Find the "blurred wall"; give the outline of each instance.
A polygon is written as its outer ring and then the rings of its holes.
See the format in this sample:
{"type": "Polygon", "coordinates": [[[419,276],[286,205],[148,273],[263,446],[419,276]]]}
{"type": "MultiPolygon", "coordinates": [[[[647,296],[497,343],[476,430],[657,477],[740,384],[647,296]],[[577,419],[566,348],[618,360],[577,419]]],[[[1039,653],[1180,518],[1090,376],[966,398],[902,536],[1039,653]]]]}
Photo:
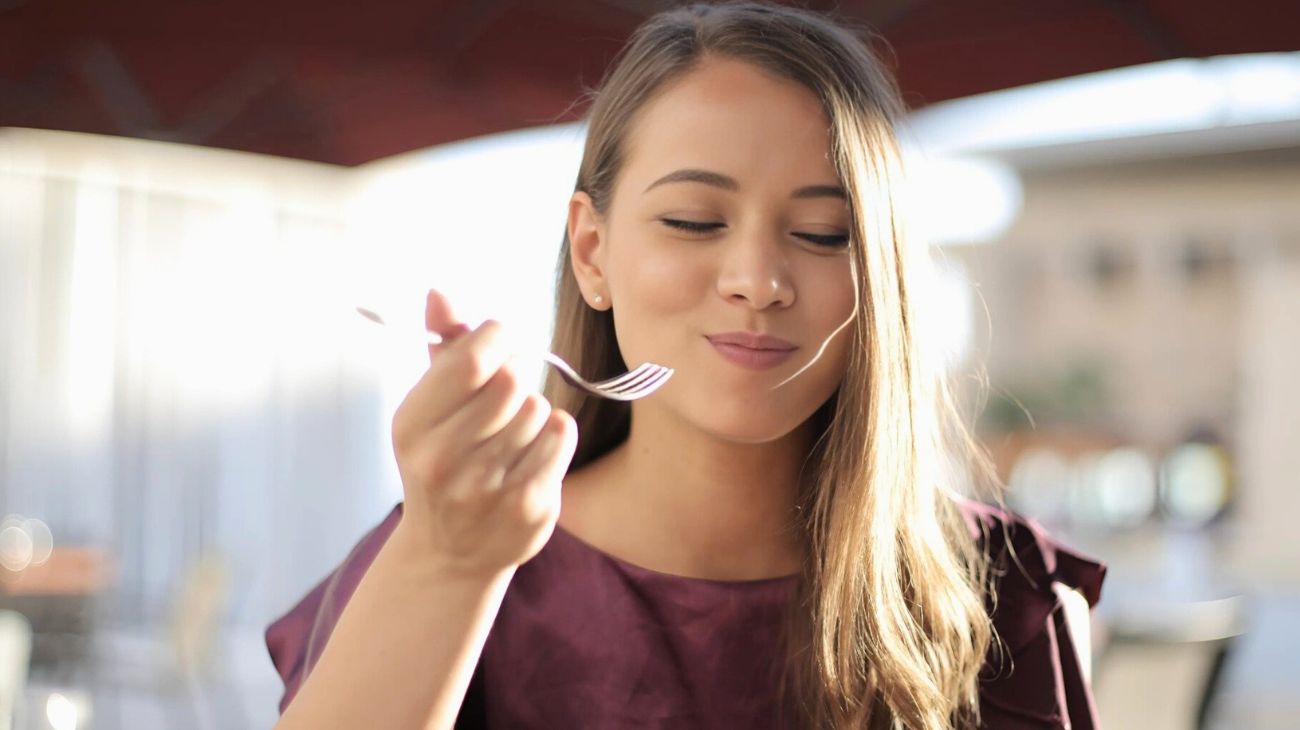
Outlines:
{"type": "Polygon", "coordinates": [[[947,254],[964,262],[988,310],[991,333],[981,320],[975,355],[986,360],[995,392],[990,401],[996,416],[1010,422],[1019,418],[1011,398],[1027,406],[1042,428],[1061,427],[1097,433],[1160,454],[1192,435],[1215,435],[1225,441],[1237,464],[1237,513],[1231,541],[1234,573],[1300,581],[1300,547],[1292,521],[1300,507],[1300,305],[1300,148],[1168,159],[1020,166],[1025,193],[1023,214],[999,241],[985,246],[950,248],[947,254]]]}

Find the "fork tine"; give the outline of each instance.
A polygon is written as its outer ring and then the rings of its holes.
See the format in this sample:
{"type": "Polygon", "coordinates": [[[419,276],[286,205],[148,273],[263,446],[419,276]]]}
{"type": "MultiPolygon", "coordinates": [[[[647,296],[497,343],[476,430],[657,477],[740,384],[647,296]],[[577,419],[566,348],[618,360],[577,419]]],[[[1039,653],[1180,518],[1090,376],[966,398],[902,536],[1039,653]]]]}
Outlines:
{"type": "Polygon", "coordinates": [[[645,381],[633,392],[626,394],[633,398],[638,398],[646,396],[655,391],[665,383],[673,374],[673,370],[666,368],[659,368],[653,377],[645,381]]]}
{"type": "Polygon", "coordinates": [[[650,363],[643,363],[635,368],[619,376],[594,383],[595,386],[599,387],[603,390],[608,389],[617,389],[631,382],[640,379],[656,366],[650,363]]]}
{"type": "Polygon", "coordinates": [[[644,370],[635,381],[623,384],[612,389],[600,388],[604,391],[634,398],[651,392],[659,387],[672,374],[672,370],[659,366],[647,364],[644,370]]]}
{"type": "Polygon", "coordinates": [[[543,360],[557,370],[563,380],[572,386],[597,396],[615,400],[628,401],[646,396],[662,385],[674,373],[672,369],[651,363],[644,363],[628,372],[605,381],[593,383],[583,378],[565,361],[552,353],[543,352],[543,360]]]}
{"type": "Polygon", "coordinates": [[[602,391],[624,393],[638,389],[642,383],[654,377],[656,373],[654,366],[647,364],[637,368],[630,372],[631,377],[623,378],[617,383],[601,383],[597,384],[602,391]]]}

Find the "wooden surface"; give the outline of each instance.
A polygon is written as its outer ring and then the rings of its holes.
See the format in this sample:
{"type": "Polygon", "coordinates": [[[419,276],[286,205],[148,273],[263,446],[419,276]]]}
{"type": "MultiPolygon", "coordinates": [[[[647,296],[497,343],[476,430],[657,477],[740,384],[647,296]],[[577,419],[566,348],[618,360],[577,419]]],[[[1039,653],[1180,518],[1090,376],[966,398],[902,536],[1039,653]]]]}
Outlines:
{"type": "Polygon", "coordinates": [[[90,547],[67,546],[55,548],[47,560],[39,565],[32,565],[21,571],[15,572],[0,567],[0,593],[15,595],[88,595],[102,593],[111,584],[112,576],[111,562],[102,549],[90,547]]]}

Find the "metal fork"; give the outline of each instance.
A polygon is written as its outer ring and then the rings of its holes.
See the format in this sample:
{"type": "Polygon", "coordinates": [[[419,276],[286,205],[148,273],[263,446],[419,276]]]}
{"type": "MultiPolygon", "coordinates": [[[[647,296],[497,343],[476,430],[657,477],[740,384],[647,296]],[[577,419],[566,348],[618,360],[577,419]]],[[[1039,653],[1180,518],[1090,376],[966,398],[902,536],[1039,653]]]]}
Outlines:
{"type": "MultiPolygon", "coordinates": [[[[555,368],[567,383],[594,395],[612,400],[631,401],[648,396],[664,384],[674,373],[673,369],[653,363],[646,362],[621,375],[601,381],[589,381],[578,374],[570,365],[557,355],[544,351],[541,356],[545,362],[555,368]]],[[[377,313],[372,310],[358,306],[355,310],[365,318],[379,325],[387,326],[387,322],[377,313]]],[[[439,344],[444,340],[438,333],[425,331],[425,338],[431,344],[439,344]]]]}

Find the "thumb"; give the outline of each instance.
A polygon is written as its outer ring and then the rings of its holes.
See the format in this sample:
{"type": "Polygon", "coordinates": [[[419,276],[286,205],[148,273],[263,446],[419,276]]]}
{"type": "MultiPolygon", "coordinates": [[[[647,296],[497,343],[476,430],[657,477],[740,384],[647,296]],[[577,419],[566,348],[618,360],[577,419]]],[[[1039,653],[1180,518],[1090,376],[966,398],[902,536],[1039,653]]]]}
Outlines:
{"type": "Polygon", "coordinates": [[[431,360],[455,338],[469,331],[470,327],[459,320],[445,296],[436,290],[430,289],[426,295],[425,328],[442,336],[443,342],[439,344],[430,344],[428,347],[431,360]]]}

